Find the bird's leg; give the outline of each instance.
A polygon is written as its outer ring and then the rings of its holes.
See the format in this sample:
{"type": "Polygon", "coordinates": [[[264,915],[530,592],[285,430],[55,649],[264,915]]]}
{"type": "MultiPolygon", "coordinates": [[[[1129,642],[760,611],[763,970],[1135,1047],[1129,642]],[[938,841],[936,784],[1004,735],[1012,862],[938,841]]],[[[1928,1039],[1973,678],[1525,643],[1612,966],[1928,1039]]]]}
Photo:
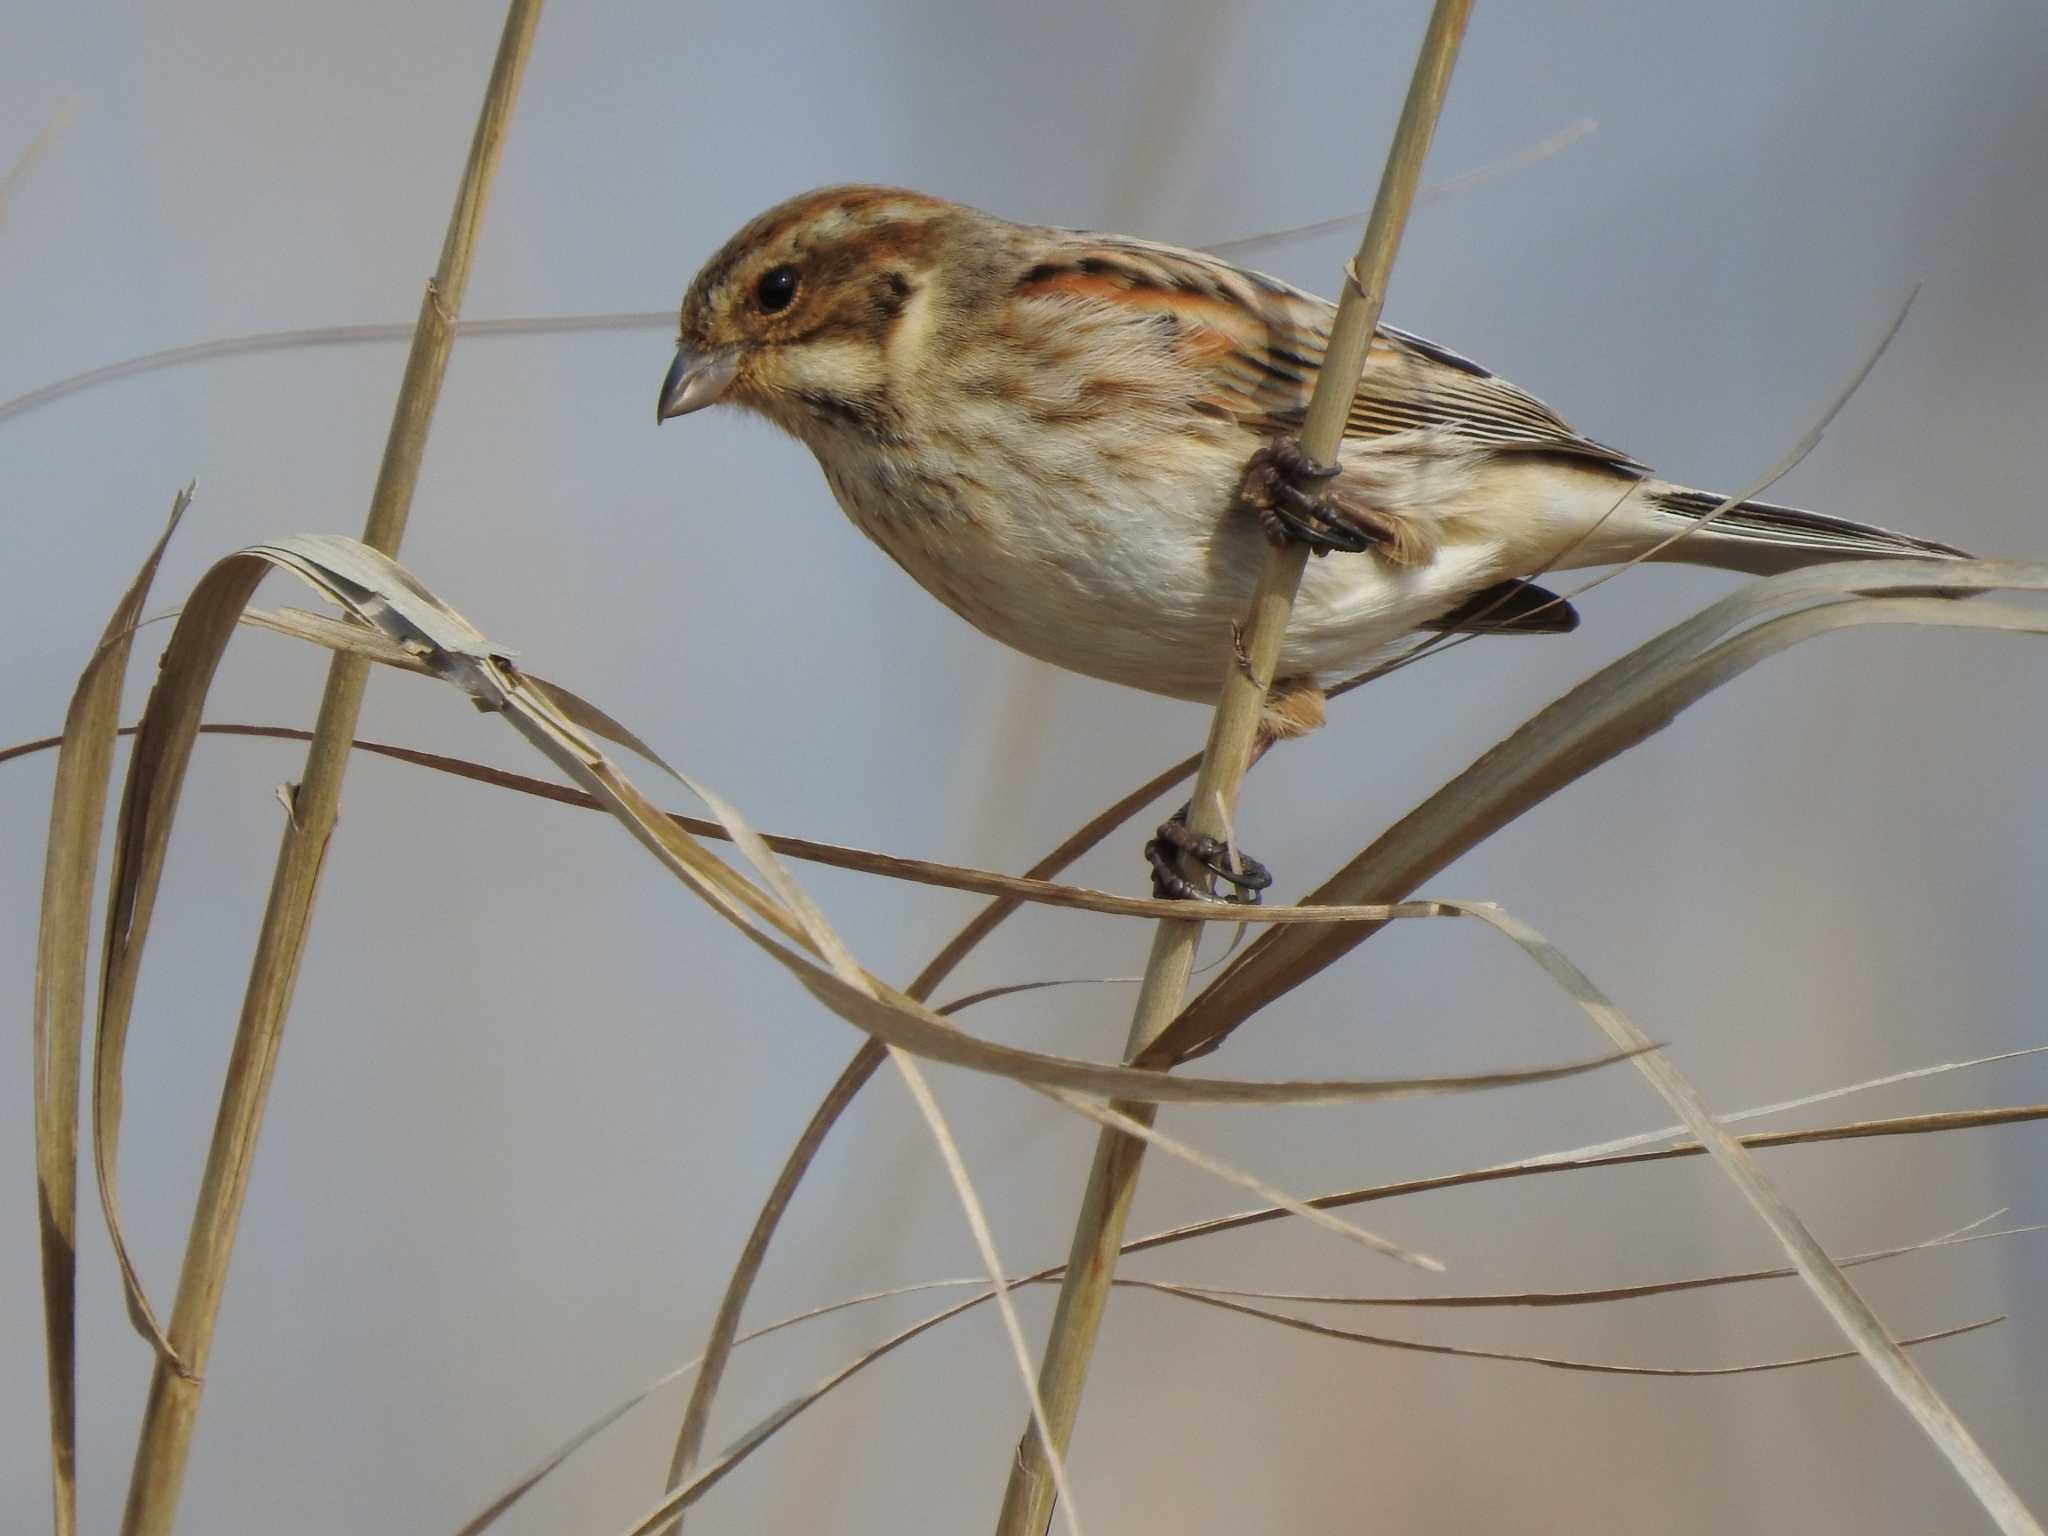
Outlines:
{"type": "Polygon", "coordinates": [[[1331,552],[1362,553],[1393,538],[1393,530],[1380,525],[1355,505],[1329,496],[1322,487],[1341,473],[1341,467],[1316,464],[1294,439],[1279,439],[1261,448],[1250,460],[1240,486],[1239,499],[1255,513],[1262,529],[1273,543],[1300,542],[1320,557],[1331,552]]]}
{"type": "MultiPolygon", "coordinates": [[[[1265,865],[1216,838],[1195,834],[1187,824],[1190,807],[1184,804],[1145,845],[1145,856],[1152,869],[1154,894],[1160,899],[1219,900],[1232,904],[1257,905],[1274,877],[1265,865]],[[1203,890],[1181,872],[1180,855],[1184,853],[1231,888],[1218,898],[1203,890]]],[[[1324,723],[1324,694],[1312,677],[1279,678],[1267,696],[1246,769],[1247,774],[1277,741],[1305,734],[1324,723]]]]}
{"type": "Polygon", "coordinates": [[[1222,840],[1193,832],[1187,824],[1190,806],[1185,804],[1158,828],[1154,838],[1145,845],[1145,855],[1152,868],[1154,896],[1163,900],[1219,900],[1228,904],[1258,905],[1263,891],[1273,883],[1270,871],[1257,860],[1238,852],[1233,863],[1232,852],[1222,840]],[[1179,859],[1183,853],[1233,889],[1214,897],[1181,874],[1179,859]]]}

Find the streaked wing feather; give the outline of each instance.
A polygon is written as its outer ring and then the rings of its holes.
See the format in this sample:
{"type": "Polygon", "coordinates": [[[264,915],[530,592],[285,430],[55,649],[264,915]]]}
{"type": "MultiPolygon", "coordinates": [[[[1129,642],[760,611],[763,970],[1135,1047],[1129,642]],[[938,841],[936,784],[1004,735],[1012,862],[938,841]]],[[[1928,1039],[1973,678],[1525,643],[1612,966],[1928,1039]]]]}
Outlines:
{"type": "MultiPolygon", "coordinates": [[[[1122,237],[1075,235],[1064,241],[1070,279],[1174,315],[1181,321],[1180,350],[1203,374],[1205,406],[1235,415],[1253,429],[1276,434],[1298,430],[1326,349],[1334,306],[1288,284],[1196,252],[1122,237]]],[[[1578,432],[1540,400],[1458,353],[1384,324],[1376,335],[1347,423],[1346,436],[1365,438],[1430,427],[1448,427],[1475,443],[1496,450],[1560,453],[1604,464],[1629,474],[1648,473],[1645,465],[1578,432]]]]}

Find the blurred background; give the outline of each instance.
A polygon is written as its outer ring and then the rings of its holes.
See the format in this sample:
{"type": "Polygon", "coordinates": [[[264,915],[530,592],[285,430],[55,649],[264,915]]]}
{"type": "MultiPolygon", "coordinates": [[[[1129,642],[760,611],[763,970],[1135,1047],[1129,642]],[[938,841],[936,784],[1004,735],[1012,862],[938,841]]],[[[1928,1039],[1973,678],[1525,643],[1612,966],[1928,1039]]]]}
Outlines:
{"type": "MultiPolygon", "coordinates": [[[[732,1255],[790,1141],[858,1040],[591,815],[358,757],[265,1127],[181,1513],[188,1531],[450,1531],[564,1436],[698,1348],[732,1255]]],[[[1916,282],[1922,294],[1880,370],[1777,497],[2011,556],[2046,556],[2048,18],[2031,3],[1656,6],[1587,2],[1480,6],[1437,138],[1432,180],[1494,162],[1590,117],[1598,130],[1559,155],[1421,210],[1398,266],[1388,320],[1468,352],[1676,479],[1733,488],[1780,458],[1841,386],[1916,282]]],[[[463,342],[450,369],[404,560],[496,640],[607,707],[764,828],[1012,870],[1203,736],[1205,712],[1051,672],[973,634],[856,535],[800,447],[726,412],[653,427],[671,336],[658,330],[463,342]]],[[[1017,217],[1207,244],[1365,208],[1426,14],[1425,4],[789,0],[784,5],[564,4],[543,20],[466,306],[470,317],[664,309],[740,221],[805,186],[854,179],[908,184],[1017,217]]],[[[2044,1041],[2048,827],[2039,810],[2048,654],[2017,637],[1860,631],[1773,661],[1429,883],[1433,894],[1496,899],[1548,932],[1726,1109],[2044,1041]]],[[[438,247],[503,12],[496,4],[27,3],[10,5],[0,68],[0,165],[67,120],[7,199],[0,229],[0,399],[153,349],[278,328],[411,319],[438,247]]],[[[1725,1380],[1630,1380],[1376,1351],[1120,1292],[1090,1381],[1073,1469],[1097,1530],[1972,1530],[1984,1517],[1867,1371],[1852,1363],[1725,1380]]],[[[75,395],[0,423],[7,581],[0,735],[55,732],[77,670],[181,484],[199,487],[156,590],[167,608],[216,557],[267,534],[359,529],[404,357],[395,343],[212,361],[75,395]]],[[[131,1239],[154,1296],[169,1301],[296,746],[213,739],[198,750],[130,1048],[122,1188],[131,1239]]],[[[1471,644],[1344,700],[1324,734],[1260,769],[1239,822],[1247,841],[1299,892],[1546,700],[1732,585],[1729,577],[1659,568],[1589,594],[1577,636],[1471,644]]],[[[990,1523],[1025,1409],[992,1312],[914,1343],[826,1400],[704,1501],[692,1530],[974,1530],[990,1523]]],[[[1474,924],[1402,924],[1269,1012],[1210,1065],[1240,1076],[1462,1072],[1584,1054],[1585,1021],[1519,953],[1474,924]]],[[[1444,1257],[1457,1291],[1611,1285],[1776,1263],[1768,1237],[1702,1161],[1525,1181],[1372,1207],[1366,1224],[1444,1257]]],[[[1170,1110],[1166,1127],[1302,1193],[1481,1165],[1664,1124],[1641,1079],[1621,1070],[1505,1095],[1280,1113],[1170,1110]]],[[[923,1126],[886,1074],[838,1129],[772,1254],[750,1322],[881,1287],[975,1271],[974,1251],[923,1126]]],[[[2003,1327],[1922,1350],[1921,1362],[2036,1510],[2048,1510],[2048,1250],[2027,1236],[1863,1269],[1858,1282],[1902,1334],[2011,1310],[2003,1327]]],[[[2039,1221],[2043,1132],[2024,1127],[1767,1153],[1770,1171],[1838,1254],[1920,1240],[2002,1208],[2039,1221]]],[[[1783,1282],[1566,1311],[1348,1313],[1336,1321],[1427,1340],[1644,1364],[1727,1365],[1836,1347],[1805,1292],[1783,1282]]],[[[944,1069],[935,1074],[1014,1270],[1060,1259],[1095,1133],[1029,1094],[944,1069]]],[[[26,1041],[18,1037],[0,1148],[0,1503],[32,1530],[48,1507],[26,1041]]],[[[116,1521],[150,1359],[128,1327],[89,1179],[83,1197],[81,1473],[87,1530],[116,1521]]],[[[1428,1283],[1317,1231],[1280,1224],[1134,1260],[1131,1273],[1287,1289],[1402,1292],[1428,1283]]],[[[546,1482],[504,1529],[608,1532],[655,1499],[682,1400],[672,1389],[546,1482]]],[[[914,1297],[836,1315],[743,1351],[721,1399],[714,1446],[931,1303],[914,1297]]],[[[979,903],[808,868],[806,882],[870,968],[905,981],[979,903]]],[[[1138,970],[1149,935],[1129,920],[1025,913],[943,990],[1138,970]]],[[[0,977],[27,1002],[51,757],[0,767],[0,977]]],[[[376,677],[363,733],[544,772],[506,729],[423,680],[376,677]]],[[[1098,985],[990,1003],[967,1020],[1001,1039],[1100,1057],[1122,1042],[1132,989],[1098,985]]],[[[230,652],[211,718],[308,724],[326,657],[253,633],[230,652]]],[[[2048,1098],[2039,1057],[1878,1090],[1789,1124],[2048,1098]]],[[[1240,1194],[1155,1157],[1132,1231],[1238,1208],[1240,1194]]],[[[1241,259],[1329,293],[1357,226],[1244,250],[1241,259]]],[[[1142,890],[1135,827],[1074,871],[1087,884],[1142,890]]]]}

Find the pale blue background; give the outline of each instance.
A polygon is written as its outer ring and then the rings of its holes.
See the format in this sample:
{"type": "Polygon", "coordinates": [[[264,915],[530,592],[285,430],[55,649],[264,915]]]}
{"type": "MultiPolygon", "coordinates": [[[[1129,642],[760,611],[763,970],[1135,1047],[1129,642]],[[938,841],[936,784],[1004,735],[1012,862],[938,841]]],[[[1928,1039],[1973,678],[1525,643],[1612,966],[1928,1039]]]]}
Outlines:
{"type": "MultiPolygon", "coordinates": [[[[726,1264],[790,1138],[855,1041],[599,821],[368,759],[356,763],[254,1180],[183,1510],[191,1532],[450,1530],[561,1436],[697,1347],[726,1264]]],[[[1641,5],[1481,5],[1430,167],[1441,178],[1595,117],[1599,132],[1563,155],[1417,216],[1388,317],[1482,359],[1671,475],[1719,487],[1748,479],[1798,439],[1917,281],[1926,286],[1897,346],[1784,497],[2009,555],[2046,555],[2048,18],[2030,3],[1641,5]]],[[[722,413],[654,430],[667,338],[656,332],[464,343],[452,365],[405,557],[426,582],[534,666],[596,698],[768,828],[1010,869],[1201,736],[1202,712],[1047,672],[970,633],[853,533],[800,448],[722,413]]],[[[786,3],[559,6],[543,22],[468,302],[471,316],[662,308],[746,215],[805,186],[851,178],[896,181],[1024,217],[1200,243],[1364,206],[1426,8],[1404,4],[786,3]]],[[[1499,899],[1559,940],[1727,1108],[2042,1040],[2046,653],[2018,638],[1862,632],[1778,660],[1431,883],[1436,893],[1499,899]]],[[[263,329],[411,317],[436,252],[501,15],[496,4],[12,3],[0,52],[0,165],[71,101],[73,122],[15,192],[0,230],[0,398],[150,349],[263,329]]],[[[1093,1531],[1981,1530],[1949,1471],[1858,1366],[1713,1382],[1624,1381],[1363,1351],[1128,1294],[1117,1299],[1083,1417],[1075,1475],[1093,1531]]],[[[179,484],[200,486],[157,591],[166,607],[219,555],[266,534],[359,528],[403,354],[387,346],[216,362],[80,396],[0,427],[7,581],[0,736],[54,731],[76,669],[179,484]]],[[[166,1306],[295,748],[214,741],[199,750],[131,1050],[123,1194],[139,1262],[166,1306]]],[[[1348,701],[1322,737],[1261,769],[1242,818],[1246,838],[1298,890],[1544,700],[1730,583],[1658,570],[1601,589],[1574,639],[1471,645],[1348,701]]],[[[974,1531],[989,1520],[1023,1411],[991,1313],[917,1343],[820,1407],[705,1502],[692,1530],[974,1531]]],[[[1590,1032],[1528,963],[1474,925],[1395,931],[1275,1010],[1216,1063],[1246,1074],[1449,1072],[1581,1053],[1590,1032]]],[[[1455,1289],[1597,1285],[1773,1262],[1768,1241],[1702,1163],[1511,1185],[1374,1208],[1370,1223],[1448,1259],[1455,1289]]],[[[1662,1123],[1641,1081],[1625,1071],[1512,1095],[1273,1116],[1173,1111],[1172,1129],[1302,1191],[1480,1164],[1662,1123]]],[[[792,1214],[751,1316],[973,1267],[973,1250],[907,1097],[885,1081],[855,1110],[792,1214]]],[[[0,975],[18,1008],[0,1135],[0,1508],[33,1530],[46,1504],[25,1027],[49,764],[0,768],[0,975]]],[[[1901,1332],[2012,1310],[2002,1329],[1925,1351],[1925,1366],[2038,1510],[2048,1339],[2039,1238],[1865,1270],[1869,1293],[1901,1332]]],[[[2007,1204],[2039,1220],[2043,1132],[2024,1128],[1775,1154],[1768,1165],[1838,1251],[1913,1241],[2007,1204]]],[[[1784,1284],[1550,1314],[1351,1314],[1407,1336],[1620,1360],[1711,1365],[1832,1347],[1814,1305],[1784,1284]]],[[[945,1071],[936,1075],[1015,1268],[1060,1256],[1093,1133],[1025,1094],[945,1071]]],[[[113,1528],[148,1361],[124,1322],[96,1207],[84,1208],[82,1472],[88,1530],[113,1528]]],[[[615,1532],[654,1498],[680,1399],[667,1398],[584,1453],[505,1529],[615,1532]]],[[[1143,1260],[1141,1272],[1289,1288],[1403,1289],[1412,1277],[1313,1231],[1273,1228],[1143,1260]]],[[[812,871],[807,882],[870,967],[906,979],[974,903],[812,871]]],[[[844,1314],[743,1355],[713,1433],[721,1441],[922,1305],[844,1314]]],[[[957,984],[1136,970],[1146,937],[1135,924],[1038,914],[1016,921],[957,984]]],[[[425,682],[375,683],[365,732],[542,771],[502,726],[425,682]]],[[[274,637],[246,636],[221,676],[213,718],[304,722],[323,661],[274,637]]],[[[1006,1039],[1101,1055],[1122,1039],[1129,990],[1098,987],[996,1005],[969,1017],[1006,1039]]],[[[1818,1120],[2048,1098],[2048,1067],[2029,1061],[1859,1097],[1818,1120]]],[[[1139,1230],[1246,1203],[1202,1177],[1159,1163],[1139,1199],[1139,1230]]],[[[1352,234],[1262,249],[1260,264],[1328,292],[1352,234]]],[[[1077,872],[1118,890],[1142,887],[1129,835],[1077,872]]]]}

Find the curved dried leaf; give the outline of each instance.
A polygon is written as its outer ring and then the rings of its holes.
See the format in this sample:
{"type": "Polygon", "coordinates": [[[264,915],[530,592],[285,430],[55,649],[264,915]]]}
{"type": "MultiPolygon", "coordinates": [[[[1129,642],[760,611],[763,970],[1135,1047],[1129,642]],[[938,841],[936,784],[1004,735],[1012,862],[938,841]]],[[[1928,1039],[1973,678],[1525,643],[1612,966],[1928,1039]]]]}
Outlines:
{"type": "MultiPolygon", "coordinates": [[[[1228,1299],[1224,1296],[1164,1282],[1133,1281],[1135,1286],[1322,1337],[1399,1351],[1524,1364],[1569,1372],[1646,1377],[1689,1378],[1755,1374],[1857,1358],[1857,1351],[1852,1350],[1717,1367],[1685,1367],[1634,1365],[1431,1343],[1352,1330],[1228,1299]]],[[[1907,1347],[1968,1334],[2007,1320],[2001,1315],[1901,1340],[1896,1347],[1907,1347]]]]}
{"type": "MultiPolygon", "coordinates": [[[[1918,1369],[1740,1143],[1713,1118],[1696,1091],[1663,1051],[1646,1051],[1634,1059],[1639,1068],[1770,1229],[1823,1309],[1959,1474],[2001,1530],[2012,1536],[2039,1536],[2040,1526],[1953,1410],[1918,1369]]],[[[1563,953],[1536,931],[1501,910],[1480,905],[1470,909],[1520,945],[1617,1045],[1649,1046],[1647,1038],[1563,953]]],[[[1787,624],[1817,615],[1807,614],[1776,622],[1787,624]]],[[[1893,601],[1934,602],[1930,598],[1893,601]]]]}
{"type": "MultiPolygon", "coordinates": [[[[2040,562],[1889,560],[1821,566],[1752,582],[1598,672],[1544,709],[1404,817],[1302,902],[1306,905],[1401,900],[1432,875],[1553,793],[1659,731],[1690,705],[1772,654],[1821,633],[1862,623],[1897,623],[2036,631],[2043,620],[1982,601],[1963,603],[1925,598],[1926,592],[2048,591],[2048,565],[2040,562]],[[1769,623],[1716,649],[1724,635],[1774,609],[1816,602],[1825,604],[1769,623]]],[[[1324,968],[1377,930],[1374,924],[1331,930],[1289,929],[1263,934],[1182,1012],[1144,1059],[1151,1063],[1184,1060],[1214,1049],[1245,1018],[1324,968]]]]}
{"type": "MultiPolygon", "coordinates": [[[[1705,1156],[1707,1150],[1695,1140],[1677,1146],[1579,1157],[1554,1152],[1522,1161],[1361,1187],[1317,1197],[1311,1202],[1320,1209],[1333,1209],[1380,1200],[1539,1175],[1585,1171],[1705,1156]]],[[[2048,1103],[1897,1117],[1791,1131],[1752,1133],[1737,1139],[1747,1149],[1810,1145],[1836,1141],[1934,1133],[2048,1121],[2048,1103]]],[[[1290,1213],[1275,1206],[1197,1221],[1127,1241],[1121,1251],[1126,1254],[1281,1219],[1290,1213]]]]}
{"type": "MultiPolygon", "coordinates": [[[[1533,1306],[1586,1304],[1794,1276],[1789,1269],[1737,1272],[1628,1287],[1614,1287],[1572,1292],[1536,1292],[1408,1298],[1305,1295],[1185,1284],[1183,1290],[1227,1297],[1336,1304],[1447,1307],[1533,1306]]],[[[477,1536],[587,1443],[660,1390],[701,1367],[707,1357],[700,1356],[674,1368],[599,1415],[554,1448],[459,1530],[456,1536],[477,1536]]],[[[735,1346],[844,1310],[936,1290],[987,1286],[984,1278],[964,1277],[908,1284],[846,1298],[785,1316],[735,1338],[735,1346]]],[[[1980,1232],[1974,1229],[1999,1214],[1995,1212],[1964,1227],[1924,1242],[1847,1257],[1839,1261],[1844,1267],[1871,1263],[1937,1248],[2046,1230],[2035,1226],[1980,1232]]],[[[984,1288],[976,1295],[918,1323],[915,1332],[922,1332],[993,1298],[993,1291],[984,1288]]],[[[1010,1287],[1056,1282],[1064,1266],[1056,1265],[1008,1279],[1010,1287]]],[[[1155,1286],[1159,1283],[1118,1276],[1114,1284],[1129,1287],[1155,1286]]],[[[776,1422],[785,1424],[794,1413],[779,1409],[776,1422]]],[[[835,1373],[835,1384],[850,1372],[835,1373]]]]}
{"type": "Polygon", "coordinates": [[[32,1086],[53,1482],[54,1529],[62,1536],[76,1529],[76,1227],[79,1090],[92,899],[109,789],[120,701],[138,620],[166,546],[190,502],[190,487],[176,495],[166,525],[111,617],[69,703],[55,771],[39,924],[32,1022],[32,1086]]]}

